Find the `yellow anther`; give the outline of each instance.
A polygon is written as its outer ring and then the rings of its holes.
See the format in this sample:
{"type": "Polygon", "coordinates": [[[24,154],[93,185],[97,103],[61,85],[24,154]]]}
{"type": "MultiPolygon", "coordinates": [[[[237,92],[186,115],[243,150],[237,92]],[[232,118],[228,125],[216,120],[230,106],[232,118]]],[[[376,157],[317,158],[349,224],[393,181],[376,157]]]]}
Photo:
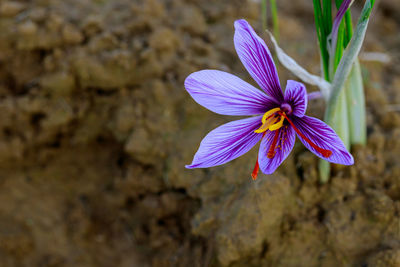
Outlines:
{"type": "Polygon", "coordinates": [[[258,129],[253,132],[257,133],[261,133],[264,132],[268,130],[270,126],[277,122],[278,118],[274,118],[276,117],[274,116],[270,118],[264,122],[263,122],[262,126],[258,129]]]}
{"type": "Polygon", "coordinates": [[[269,127],[269,130],[272,131],[276,130],[282,127],[283,125],[283,124],[285,117],[283,116],[281,116],[279,121],[277,123],[273,124],[269,127]]]}
{"type": "Polygon", "coordinates": [[[254,131],[256,133],[261,133],[266,131],[267,130],[268,130],[269,125],[265,124],[263,124],[260,128],[254,131]]]}
{"type": "Polygon", "coordinates": [[[272,109],[268,111],[263,115],[262,120],[263,125],[266,121],[268,117],[277,112],[280,111],[280,108],[276,108],[272,109]]]}
{"type": "Polygon", "coordinates": [[[260,128],[254,131],[256,133],[262,133],[268,130],[273,131],[278,129],[282,127],[285,117],[281,115],[282,116],[277,117],[276,114],[278,112],[282,109],[279,108],[275,108],[268,111],[263,115],[262,120],[262,124],[260,128]]]}

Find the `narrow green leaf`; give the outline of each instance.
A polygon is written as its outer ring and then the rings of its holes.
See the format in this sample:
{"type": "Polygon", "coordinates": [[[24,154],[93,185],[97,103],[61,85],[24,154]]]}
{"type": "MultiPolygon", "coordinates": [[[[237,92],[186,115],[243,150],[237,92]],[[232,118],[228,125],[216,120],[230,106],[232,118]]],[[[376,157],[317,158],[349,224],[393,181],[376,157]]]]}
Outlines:
{"type": "Polygon", "coordinates": [[[331,0],[322,0],[322,12],[323,16],[322,18],[324,30],[324,33],[325,37],[329,35],[329,34],[332,30],[332,4],[331,0]]]}
{"type": "Polygon", "coordinates": [[[316,30],[317,34],[319,38],[321,37],[321,33],[322,19],[322,9],[320,0],[313,0],[314,14],[316,30]]]}
{"type": "Polygon", "coordinates": [[[261,0],[261,14],[262,22],[262,26],[264,30],[267,29],[267,0],[261,0]]]}
{"type": "Polygon", "coordinates": [[[320,50],[320,54],[322,63],[322,68],[324,76],[324,78],[328,81],[330,81],[329,70],[329,54],[327,50],[327,37],[323,23],[323,17],[321,4],[320,0],[313,0],[315,23],[315,24],[318,40],[320,50]]]}
{"type": "Polygon", "coordinates": [[[332,75],[330,76],[334,77],[334,74],[339,64],[343,54],[343,46],[344,42],[345,28],[344,21],[342,21],[339,27],[337,37],[336,49],[335,54],[332,60],[331,64],[332,75]]]}
{"type": "Polygon", "coordinates": [[[344,0],[335,0],[335,4],[337,9],[339,9],[343,1],[344,0]]]}
{"type": "Polygon", "coordinates": [[[373,0],[367,0],[365,4],[353,36],[343,55],[341,60],[337,68],[332,84],[331,94],[330,95],[328,104],[325,115],[325,121],[327,122],[331,121],[334,114],[334,108],[338,101],[340,93],[355,61],[361,48],[365,35],[368,24],[369,18],[369,14],[371,13],[373,0]]]}
{"type": "Polygon", "coordinates": [[[345,15],[346,34],[345,37],[344,48],[346,48],[351,39],[351,38],[353,34],[353,28],[351,16],[351,12],[352,11],[348,10],[345,15]]]}
{"type": "MultiPolygon", "coordinates": [[[[364,39],[370,16],[375,0],[366,0],[365,4],[359,19],[354,33],[349,43],[344,52],[336,71],[333,79],[331,91],[328,104],[325,113],[325,122],[331,125],[334,123],[336,111],[338,109],[337,105],[343,104],[342,95],[342,87],[343,88],[360,50],[364,39]]],[[[320,163],[320,179],[321,183],[327,182],[329,177],[329,167],[324,166],[327,163],[320,163]]],[[[354,99],[352,95],[350,101],[354,99]]]]}
{"type": "Polygon", "coordinates": [[[273,24],[273,32],[276,39],[279,40],[279,29],[278,14],[276,0],[270,0],[270,4],[272,20],[273,24]]]}

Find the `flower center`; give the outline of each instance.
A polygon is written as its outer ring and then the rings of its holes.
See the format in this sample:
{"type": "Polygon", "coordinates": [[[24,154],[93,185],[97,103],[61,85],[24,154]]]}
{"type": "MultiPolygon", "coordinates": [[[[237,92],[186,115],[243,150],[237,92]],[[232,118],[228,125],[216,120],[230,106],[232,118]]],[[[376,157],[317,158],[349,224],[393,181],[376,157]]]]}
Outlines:
{"type": "MultiPolygon", "coordinates": [[[[332,151],[322,148],[318,146],[307,137],[296,127],[292,121],[288,116],[292,111],[292,110],[289,104],[283,103],[280,108],[275,108],[268,111],[263,115],[262,120],[262,124],[260,128],[254,131],[256,133],[263,133],[262,139],[265,135],[268,129],[270,131],[275,131],[272,141],[269,148],[267,152],[267,158],[271,159],[275,157],[276,153],[276,146],[282,150],[285,138],[279,138],[281,132],[277,130],[282,127],[285,119],[293,128],[300,137],[325,158],[329,158],[332,154],[332,151]],[[277,144],[279,140],[281,143],[277,144]]],[[[252,175],[253,180],[257,179],[259,169],[258,156],[252,175]]],[[[286,134],[285,130],[282,135],[286,134]]],[[[288,125],[285,126],[287,129],[288,125]]]]}
{"type": "Polygon", "coordinates": [[[287,103],[283,103],[281,106],[282,111],[286,114],[289,115],[291,115],[292,111],[292,109],[291,105],[287,103]]]}
{"type": "Polygon", "coordinates": [[[279,108],[275,108],[268,111],[263,115],[262,120],[262,124],[260,128],[254,131],[256,133],[262,133],[268,130],[273,131],[274,131],[282,127],[285,118],[282,114],[282,110],[279,108]]]}

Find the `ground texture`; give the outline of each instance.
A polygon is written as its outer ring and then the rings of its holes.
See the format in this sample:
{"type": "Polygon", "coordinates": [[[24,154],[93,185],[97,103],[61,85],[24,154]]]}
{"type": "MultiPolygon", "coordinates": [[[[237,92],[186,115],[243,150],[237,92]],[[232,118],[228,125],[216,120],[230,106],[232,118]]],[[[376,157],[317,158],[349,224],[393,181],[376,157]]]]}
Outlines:
{"type": "MultiPolygon", "coordinates": [[[[317,159],[298,142],[287,161],[271,176],[260,175],[255,183],[249,177],[256,159],[256,149],[227,165],[204,170],[186,170],[202,138],[208,131],[232,118],[215,115],[196,104],[184,90],[183,81],[190,72],[207,68],[225,70],[252,82],[235,54],[233,43],[233,20],[244,17],[261,33],[259,4],[254,1],[136,0],[54,0],[4,1],[0,2],[0,266],[331,266],[400,266],[400,35],[400,6],[397,0],[380,0],[371,22],[363,51],[382,51],[391,57],[391,63],[362,62],[368,110],[368,147],[354,147],[355,166],[334,168],[330,184],[318,185],[317,159]]],[[[281,46],[301,64],[313,73],[319,73],[319,57],[313,23],[312,2],[281,0],[279,4],[281,46]]],[[[323,101],[315,100],[309,104],[309,114],[319,117],[323,114],[323,101]]],[[[281,84],[293,77],[279,65],[281,84]]],[[[354,16],[359,13],[361,3],[355,3],[354,16]]]]}

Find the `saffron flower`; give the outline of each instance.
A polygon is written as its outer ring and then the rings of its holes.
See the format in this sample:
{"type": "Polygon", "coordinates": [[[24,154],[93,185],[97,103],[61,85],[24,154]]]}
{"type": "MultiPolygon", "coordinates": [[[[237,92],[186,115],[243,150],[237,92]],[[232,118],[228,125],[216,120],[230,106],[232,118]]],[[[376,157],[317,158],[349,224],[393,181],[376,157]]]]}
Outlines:
{"type": "Polygon", "coordinates": [[[345,165],[352,165],[354,161],[352,155],[348,152],[343,143],[334,131],[326,124],[320,120],[305,115],[307,104],[307,93],[304,84],[291,80],[287,81],[285,93],[282,92],[276,69],[269,50],[265,43],[245,20],[237,20],[235,24],[234,46],[241,61],[251,76],[264,91],[259,90],[237,77],[228,73],[216,70],[204,70],[192,73],[185,81],[185,88],[197,103],[216,113],[224,115],[247,116],[253,116],[248,118],[236,120],[220,126],[212,131],[203,139],[192,163],[185,168],[205,168],[224,164],[246,153],[261,140],[258,156],[252,175],[253,179],[256,179],[260,168],[264,174],[272,174],[287,157],[294,146],[296,134],[304,145],[317,156],[330,162],[345,165]]]}

